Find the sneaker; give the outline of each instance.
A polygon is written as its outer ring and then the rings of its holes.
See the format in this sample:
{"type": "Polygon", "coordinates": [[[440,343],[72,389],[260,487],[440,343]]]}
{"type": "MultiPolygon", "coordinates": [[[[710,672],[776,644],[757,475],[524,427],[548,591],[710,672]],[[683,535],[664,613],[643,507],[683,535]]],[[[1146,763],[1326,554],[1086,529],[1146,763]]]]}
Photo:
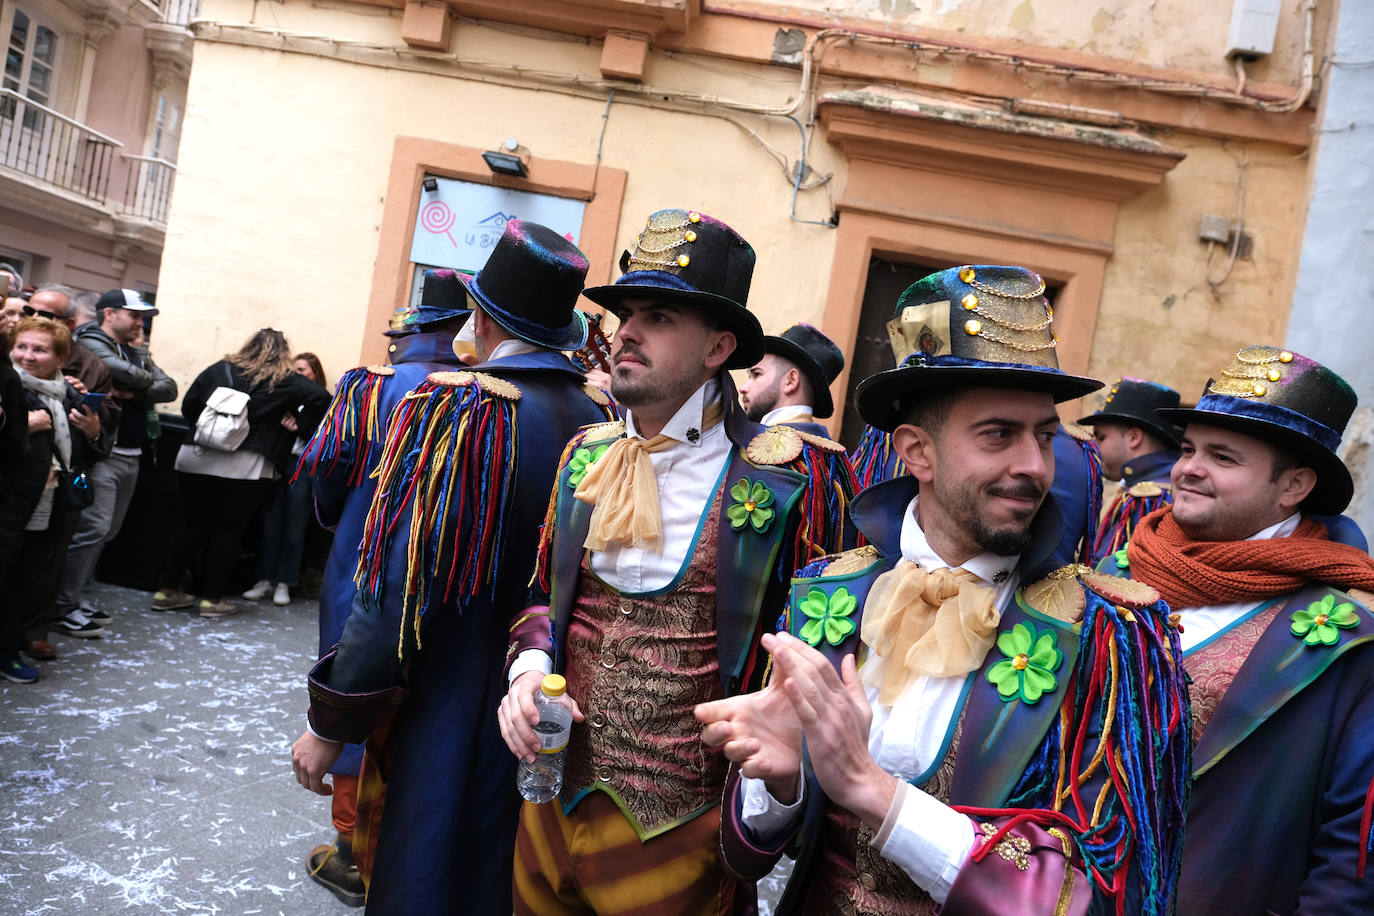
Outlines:
{"type": "Polygon", "coordinates": [[[256,601],[262,600],[272,593],[273,589],[272,583],[268,580],[262,579],[249,589],[242,593],[242,597],[247,600],[256,601]]]}
{"type": "Polygon", "coordinates": [[[53,620],[50,626],[52,631],[80,638],[93,638],[100,637],[105,632],[103,628],[90,620],[85,614],[78,610],[73,610],[64,615],[53,620]]]}
{"type": "Polygon", "coordinates": [[[311,879],[322,885],[348,907],[362,907],[366,898],[365,888],[357,867],[353,860],[351,847],[339,837],[334,844],[318,846],[311,851],[307,859],[308,872],[311,879]]]}
{"type": "Polygon", "coordinates": [[[44,661],[56,660],[57,656],[56,648],[50,643],[44,640],[37,640],[26,643],[23,649],[23,653],[33,660],[44,661]]]}
{"type": "Polygon", "coordinates": [[[277,583],[273,595],[273,603],[279,606],[284,606],[290,604],[291,598],[288,585],[284,583],[277,583]]]}
{"type": "Polygon", "coordinates": [[[196,601],[192,595],[175,589],[157,590],[151,602],[151,609],[159,611],[173,610],[192,607],[196,601]]]}
{"type": "Polygon", "coordinates": [[[12,657],[0,663],[0,675],[12,682],[24,684],[33,683],[39,679],[40,672],[36,669],[23,663],[18,657],[12,657]]]}
{"type": "Polygon", "coordinates": [[[239,608],[230,602],[221,600],[217,601],[211,601],[207,599],[203,599],[199,602],[198,609],[199,616],[205,618],[217,618],[229,616],[236,614],[239,608]]]}
{"type": "Polygon", "coordinates": [[[84,600],[74,609],[83,613],[90,620],[98,625],[103,627],[113,620],[113,615],[94,607],[84,600]]]}

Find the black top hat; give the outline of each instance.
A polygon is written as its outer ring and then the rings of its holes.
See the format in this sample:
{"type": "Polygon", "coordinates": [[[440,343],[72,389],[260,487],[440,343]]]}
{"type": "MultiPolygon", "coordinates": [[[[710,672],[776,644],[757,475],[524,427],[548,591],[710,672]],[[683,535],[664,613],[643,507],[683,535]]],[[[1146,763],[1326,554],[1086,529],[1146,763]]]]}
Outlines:
{"type": "Polygon", "coordinates": [[[645,299],[689,305],[707,314],[736,336],[737,347],[725,364],[724,369],[748,368],[764,356],[763,333],[758,319],[749,312],[746,305],[755,259],[753,248],[725,223],[695,211],[671,209],[654,212],[648,219],[633,252],[625,251],[619,261],[623,274],[613,285],[588,288],[584,293],[589,299],[609,308],[626,299],[645,299]]]}
{"type": "Polygon", "coordinates": [[[457,275],[474,301],[496,322],[515,337],[540,346],[562,350],[576,350],[585,345],[588,331],[585,316],[575,307],[589,264],[583,253],[567,239],[543,225],[513,218],[506,223],[503,234],[482,268],[474,276],[457,275]]]}
{"type": "Polygon", "coordinates": [[[1100,421],[1108,420],[1139,427],[1158,437],[1165,443],[1176,448],[1179,444],[1179,429],[1156,416],[1156,410],[1177,409],[1180,403],[1180,394],[1173,389],[1155,382],[1134,378],[1125,377],[1117,379],[1110,389],[1102,409],[1077,421],[1081,425],[1091,426],[1100,421]]]}
{"type": "Polygon", "coordinates": [[[1160,409],[1159,416],[1183,426],[1196,423],[1231,429],[1271,442],[1317,472],[1317,483],[1300,508],[1315,515],[1337,515],[1347,507],[1353,495],[1353,477],[1336,453],[1346,425],[1358,402],[1354,390],[1341,376],[1308,358],[1276,347],[1252,346],[1241,349],[1219,379],[1210,380],[1195,409],[1160,409]]]}
{"type": "Polygon", "coordinates": [[[992,387],[1047,392],[1058,402],[1080,397],[1103,386],[1095,379],[1068,375],[1059,369],[1055,352],[1058,341],[1051,328],[1052,310],[1044,296],[1045,284],[1039,276],[1023,267],[967,266],[945,270],[917,281],[900,295],[893,320],[887,326],[898,368],[874,374],[860,383],[856,391],[858,411],[866,422],[888,432],[901,423],[901,399],[957,387],[992,387]]]}
{"type": "Polygon", "coordinates": [[[765,336],[764,347],[766,353],[775,354],[795,364],[808,380],[813,390],[813,416],[820,419],[833,415],[833,402],[829,387],[843,369],[845,362],[843,353],[838,346],[816,328],[808,324],[796,324],[776,336],[765,336]]]}
{"type": "Polygon", "coordinates": [[[472,313],[466,284],[455,270],[444,268],[425,270],[421,291],[421,301],[418,307],[408,310],[392,320],[390,329],[384,333],[388,336],[403,336],[455,318],[466,317],[472,313]]]}

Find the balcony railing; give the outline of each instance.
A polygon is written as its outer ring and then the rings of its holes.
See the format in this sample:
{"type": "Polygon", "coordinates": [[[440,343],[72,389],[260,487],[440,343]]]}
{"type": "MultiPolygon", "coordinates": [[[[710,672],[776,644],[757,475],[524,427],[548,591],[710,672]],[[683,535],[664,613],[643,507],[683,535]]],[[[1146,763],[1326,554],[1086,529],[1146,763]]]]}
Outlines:
{"type": "Polygon", "coordinates": [[[161,0],[160,10],[163,22],[169,24],[187,27],[197,13],[200,0],[161,0]]]}
{"type": "Polygon", "coordinates": [[[159,158],[120,154],[128,164],[129,172],[123,213],[161,224],[166,224],[168,206],[176,172],[175,164],[159,158]]]}
{"type": "Polygon", "coordinates": [[[114,157],[123,144],[51,109],[8,89],[0,89],[0,167],[20,173],[43,184],[77,194],[102,205],[106,202],[114,157]]]}

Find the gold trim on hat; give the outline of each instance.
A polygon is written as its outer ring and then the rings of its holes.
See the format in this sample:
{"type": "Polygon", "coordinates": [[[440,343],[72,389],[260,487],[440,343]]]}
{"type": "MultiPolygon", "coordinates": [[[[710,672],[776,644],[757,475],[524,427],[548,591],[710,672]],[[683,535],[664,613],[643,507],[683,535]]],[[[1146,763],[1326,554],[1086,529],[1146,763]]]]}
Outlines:
{"type": "Polygon", "coordinates": [[[629,258],[626,270],[660,270],[675,274],[690,263],[690,256],[678,251],[695,240],[696,234],[690,227],[701,218],[693,219],[681,210],[656,212],[647,220],[645,228],[637,238],[635,248],[629,258]]]}
{"type": "Polygon", "coordinates": [[[1262,398],[1271,391],[1270,384],[1281,381],[1286,375],[1292,360],[1291,353],[1276,347],[1266,346],[1249,346],[1237,352],[1232,362],[1223,370],[1220,378],[1214,380],[1208,388],[1208,393],[1212,393],[1244,398],[1262,398]]]}

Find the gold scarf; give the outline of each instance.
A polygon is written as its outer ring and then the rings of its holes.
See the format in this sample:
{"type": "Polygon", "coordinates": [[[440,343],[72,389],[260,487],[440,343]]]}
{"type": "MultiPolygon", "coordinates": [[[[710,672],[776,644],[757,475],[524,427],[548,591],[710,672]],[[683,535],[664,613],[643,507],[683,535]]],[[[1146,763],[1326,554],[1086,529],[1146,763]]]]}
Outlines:
{"type": "MultiPolygon", "coordinates": [[[[612,443],[602,457],[592,464],[574,492],[575,498],[594,506],[584,547],[603,552],[611,541],[651,551],[660,551],[663,537],[659,493],[650,454],[662,451],[677,443],[676,439],[660,434],[648,439],[623,437],[612,443]]],[[[724,415],[724,405],[718,400],[707,407],[702,417],[702,432],[720,424],[724,415]]]]}
{"type": "Polygon", "coordinates": [[[966,675],[980,666],[994,641],[1001,614],[995,603],[995,591],[963,568],[929,571],[905,559],[875,581],[866,600],[861,633],[862,642],[885,663],[865,665],[864,681],[880,690],[879,702],[891,706],[917,677],[925,675],[945,677],[966,675]]]}

